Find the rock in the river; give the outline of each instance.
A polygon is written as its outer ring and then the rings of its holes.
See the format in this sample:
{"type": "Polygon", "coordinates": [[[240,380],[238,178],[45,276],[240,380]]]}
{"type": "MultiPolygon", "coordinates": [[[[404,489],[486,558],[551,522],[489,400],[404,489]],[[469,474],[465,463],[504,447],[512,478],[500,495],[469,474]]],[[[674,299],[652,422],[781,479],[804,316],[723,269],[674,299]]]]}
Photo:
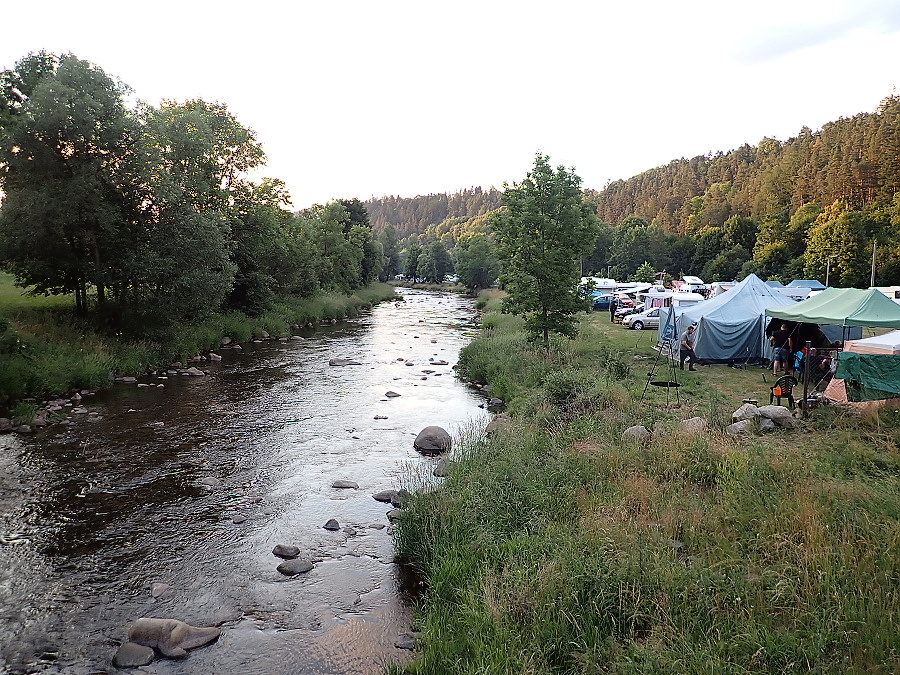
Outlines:
{"type": "Polygon", "coordinates": [[[396,508],[387,512],[387,517],[389,522],[393,523],[399,520],[402,514],[401,509],[396,508]]]}
{"type": "Polygon", "coordinates": [[[191,367],[184,372],[190,376],[197,377],[201,376],[205,376],[205,372],[195,367],[191,367]]]}
{"type": "Polygon", "coordinates": [[[149,664],[153,661],[155,654],[152,648],[132,642],[126,642],[120,646],[113,658],[113,665],[119,668],[132,668],[144,666],[149,664]]]}
{"type": "Polygon", "coordinates": [[[356,482],[348,480],[335,480],[331,486],[332,488],[343,489],[357,489],[360,487],[356,482]]]}
{"type": "Polygon", "coordinates": [[[327,521],[323,527],[323,528],[327,530],[334,531],[340,530],[340,526],[337,520],[332,518],[327,521]]]}
{"type": "Polygon", "coordinates": [[[388,416],[380,415],[375,415],[374,418],[376,420],[384,420],[388,419],[388,416]]]}
{"type": "Polygon", "coordinates": [[[429,361],[431,365],[438,366],[444,366],[448,365],[448,362],[444,360],[432,360],[430,359],[429,361]]]}
{"type": "Polygon", "coordinates": [[[394,507],[403,509],[409,502],[411,495],[408,491],[404,489],[400,489],[393,495],[390,502],[394,507]]]}
{"type": "Polygon", "coordinates": [[[164,655],[173,658],[180,658],[187,655],[187,650],[203,646],[216,640],[222,632],[217,628],[207,628],[195,627],[175,619],[145,618],[139,618],[129,627],[128,638],[130,642],[155,649],[164,655]]]}
{"type": "Polygon", "coordinates": [[[272,552],[275,556],[286,559],[290,559],[297,558],[300,553],[299,547],[291,545],[278,544],[273,548],[272,552]]]}
{"type": "Polygon", "coordinates": [[[155,582],[151,584],[151,596],[154,598],[158,598],[162,596],[167,593],[170,589],[170,585],[162,582],[155,582]]]}
{"type": "Polygon", "coordinates": [[[442,458],[435,467],[432,473],[434,477],[445,477],[449,474],[451,462],[445,458],[442,458]]]}
{"type": "Polygon", "coordinates": [[[400,397],[402,395],[393,391],[388,391],[383,395],[388,398],[400,397]]]}
{"type": "Polygon", "coordinates": [[[353,359],[347,358],[334,358],[329,360],[329,366],[353,366],[362,365],[362,363],[353,359]]]}
{"type": "Polygon", "coordinates": [[[313,563],[307,560],[297,559],[287,560],[276,567],[277,571],[286,576],[291,576],[304,573],[311,571],[314,567],[313,563]]]}
{"type": "Polygon", "coordinates": [[[386,503],[390,503],[395,497],[398,491],[394,490],[385,490],[372,495],[375,500],[381,502],[386,503]]]}
{"type": "Polygon", "coordinates": [[[415,449],[425,454],[436,454],[450,449],[452,441],[448,432],[444,429],[438,426],[429,426],[420,431],[413,444],[415,449]]]}

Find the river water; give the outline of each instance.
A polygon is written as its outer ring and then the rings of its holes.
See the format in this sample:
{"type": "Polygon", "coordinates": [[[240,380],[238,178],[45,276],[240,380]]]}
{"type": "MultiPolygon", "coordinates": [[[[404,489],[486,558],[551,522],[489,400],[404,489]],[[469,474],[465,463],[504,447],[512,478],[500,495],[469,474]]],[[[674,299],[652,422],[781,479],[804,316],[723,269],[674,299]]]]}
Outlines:
{"type": "Polygon", "coordinates": [[[410,654],[393,646],[399,635],[410,630],[410,614],[392,555],[391,529],[385,516],[391,505],[373,500],[372,493],[397,488],[413,473],[430,471],[436,460],[416,453],[411,442],[422,428],[435,423],[454,434],[487,421],[480,396],[455,378],[451,366],[473,333],[471,300],[403,288],[404,302],[382,304],[357,320],[310,330],[299,340],[245,345],[244,350],[222,350],[223,361],[204,365],[206,377],[173,376],[145,381],[163,388],[120,384],[99,396],[85,398],[87,412],[71,415],[75,426],[51,428],[32,437],[0,436],[0,672],[86,674],[116,672],[111,661],[131,622],[142,616],[180,619],[194,625],[222,627],[220,640],[177,661],[158,659],[137,672],[191,675],[379,673],[385,663],[407,659],[410,654]],[[276,571],[275,544],[295,544],[316,566],[306,574],[288,578],[276,571]],[[358,360],[361,366],[332,367],[327,361],[338,356],[358,360]],[[360,489],[334,489],[330,484],[339,479],[355,481],[360,489]],[[321,527],[334,517],[342,528],[334,533],[321,527]]]}

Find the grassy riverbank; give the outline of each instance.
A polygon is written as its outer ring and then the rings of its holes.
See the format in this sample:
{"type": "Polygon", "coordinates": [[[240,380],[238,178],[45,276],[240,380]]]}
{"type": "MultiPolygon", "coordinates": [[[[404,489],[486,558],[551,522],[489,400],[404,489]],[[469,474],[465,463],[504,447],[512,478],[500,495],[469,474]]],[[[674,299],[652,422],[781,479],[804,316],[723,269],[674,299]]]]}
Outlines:
{"type": "Polygon", "coordinates": [[[421,650],[417,662],[394,673],[642,673],[899,672],[900,661],[900,413],[892,409],[861,418],[835,408],[814,410],[802,429],[743,439],[729,439],[720,430],[745,396],[767,403],[771,376],[758,367],[739,370],[716,365],[681,375],[681,406],[667,405],[664,391],[653,390],[639,403],[653,358],[651,336],[608,324],[608,315],[590,315],[576,341],[562,343],[549,358],[528,348],[517,318],[488,313],[483,336],[464,350],[459,367],[466,378],[491,383],[494,395],[507,399],[514,423],[487,439],[474,431],[454,449],[455,465],[442,490],[418,493],[403,515],[397,538],[397,556],[416,567],[427,589],[417,612],[421,650]],[[677,421],[697,414],[709,420],[711,430],[693,438],[677,434],[677,421]],[[647,445],[622,441],[622,431],[633,424],[660,425],[647,445]]]}
{"type": "Polygon", "coordinates": [[[26,397],[45,397],[64,393],[73,389],[96,389],[108,385],[113,374],[138,375],[175,360],[180,360],[217,347],[225,335],[240,343],[251,339],[256,331],[264,331],[275,337],[289,335],[291,325],[304,325],[356,316],[360,310],[394,297],[393,288],[386,284],[374,284],[349,296],[333,293],[324,294],[308,299],[293,299],[284,301],[262,316],[250,317],[239,313],[215,314],[196,324],[180,326],[163,341],[129,340],[96,332],[86,321],[74,317],[73,304],[70,298],[25,297],[13,285],[10,275],[0,274],[0,409],[26,397]]]}

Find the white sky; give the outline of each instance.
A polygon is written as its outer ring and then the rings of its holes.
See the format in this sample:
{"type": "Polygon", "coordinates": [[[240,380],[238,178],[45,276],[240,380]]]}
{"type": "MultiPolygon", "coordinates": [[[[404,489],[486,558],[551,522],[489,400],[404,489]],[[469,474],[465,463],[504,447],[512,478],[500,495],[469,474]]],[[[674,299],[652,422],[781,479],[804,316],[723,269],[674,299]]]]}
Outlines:
{"type": "Polygon", "coordinates": [[[828,121],[874,110],[900,81],[900,0],[758,0],[750,4],[705,0],[621,0],[615,3],[586,0],[460,0],[445,4],[426,0],[258,1],[159,0],[143,3],[101,0],[5,2],[0,10],[0,68],[10,68],[30,51],[73,52],[131,86],[139,98],[155,105],[165,98],[181,101],[198,97],[226,104],[239,122],[255,131],[270,159],[263,175],[284,179],[298,208],[339,198],[397,195],[405,197],[520,181],[532,166],[535,152],[549,154],[552,165],[574,166],[585,187],[601,189],[607,181],[625,178],[675,159],[757,143],[765,136],[786,140],[806,125],[815,130],[828,121]]]}

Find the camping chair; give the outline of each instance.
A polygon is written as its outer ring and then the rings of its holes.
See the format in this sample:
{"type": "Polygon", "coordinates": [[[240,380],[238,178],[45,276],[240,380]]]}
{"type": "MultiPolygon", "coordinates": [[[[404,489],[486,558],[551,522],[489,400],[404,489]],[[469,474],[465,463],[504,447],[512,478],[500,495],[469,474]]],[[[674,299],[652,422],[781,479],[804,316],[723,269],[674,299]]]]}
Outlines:
{"type": "Polygon", "coordinates": [[[781,406],[781,397],[787,398],[790,408],[793,409],[795,405],[793,394],[793,387],[797,385],[797,381],[792,375],[786,375],[777,379],[773,386],[770,389],[770,405],[777,400],[777,404],[781,406]]]}

